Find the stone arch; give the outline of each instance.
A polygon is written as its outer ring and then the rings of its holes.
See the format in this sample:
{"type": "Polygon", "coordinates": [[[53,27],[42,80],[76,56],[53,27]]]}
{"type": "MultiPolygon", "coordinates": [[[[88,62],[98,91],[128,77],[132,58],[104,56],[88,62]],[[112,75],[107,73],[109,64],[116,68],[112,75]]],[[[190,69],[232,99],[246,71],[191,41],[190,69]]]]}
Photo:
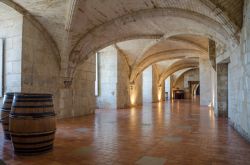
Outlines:
{"type": "Polygon", "coordinates": [[[183,49],[179,50],[170,50],[157,53],[149,56],[141,61],[137,66],[132,72],[130,77],[130,81],[131,83],[135,82],[139,74],[146,68],[154,63],[165,60],[176,59],[182,58],[186,58],[190,57],[191,58],[195,57],[197,58],[202,56],[205,57],[208,55],[206,54],[208,53],[197,50],[187,49],[183,49]]]}
{"type": "Polygon", "coordinates": [[[176,84],[182,76],[189,72],[190,71],[197,69],[198,68],[191,68],[185,71],[177,77],[173,84],[173,86],[176,86],[176,84]]]}
{"type": "Polygon", "coordinates": [[[235,40],[235,35],[225,29],[225,27],[218,22],[204,15],[195,12],[189,11],[183,9],[169,8],[158,8],[156,9],[152,9],[142,10],[123,16],[122,16],[96,27],[87,33],[82,36],[70,53],[68,69],[69,69],[68,74],[69,78],[73,76],[75,68],[78,64],[87,59],[89,55],[93,54],[94,52],[107,46],[118,41],[124,40],[128,38],[135,38],[139,36],[146,35],[165,35],[165,37],[173,36],[179,34],[194,34],[206,36],[209,38],[213,39],[219,43],[231,43],[227,46],[232,47],[233,44],[239,44],[235,40]],[[156,33],[150,29],[151,30],[145,31],[140,31],[132,30],[131,27],[136,26],[141,23],[144,23],[150,20],[155,20],[156,18],[167,19],[179,19],[184,22],[187,21],[191,24],[196,25],[201,25],[196,29],[188,29],[184,26],[176,30],[170,28],[166,35],[163,31],[156,33]],[[130,29],[125,33],[116,29],[130,29]]]}
{"type": "Polygon", "coordinates": [[[198,87],[200,87],[200,84],[197,84],[194,88],[192,92],[192,93],[195,97],[198,87]]]}
{"type": "Polygon", "coordinates": [[[177,62],[168,67],[168,69],[163,72],[160,76],[159,80],[158,81],[158,85],[161,86],[161,85],[164,81],[167,78],[172,74],[179,70],[187,68],[195,68],[199,66],[199,62],[198,62],[194,60],[180,60],[182,61],[177,61],[177,62]]]}
{"type": "Polygon", "coordinates": [[[162,37],[156,42],[152,45],[147,48],[143,53],[142,58],[142,60],[140,61],[134,66],[130,76],[130,82],[133,84],[139,74],[147,67],[155,62],[159,62],[161,60],[165,60],[169,59],[178,58],[178,56],[169,58],[164,55],[169,55],[172,53],[176,53],[176,55],[179,53],[183,52],[183,54],[190,54],[197,55],[197,57],[201,57],[208,58],[206,57],[208,54],[208,50],[200,45],[192,41],[185,39],[181,38],[183,39],[178,38],[175,36],[168,38],[162,37]],[[184,43],[189,45],[195,48],[196,49],[189,49],[181,50],[183,49],[176,50],[164,51],[160,51],[154,54],[148,55],[147,55],[149,51],[158,45],[165,42],[166,41],[176,41],[179,43],[184,43]],[[153,62],[151,61],[154,57],[155,59],[153,62]],[[198,50],[198,51],[196,50],[197,48],[198,50]],[[200,56],[199,54],[200,52],[200,56]]]}
{"type": "Polygon", "coordinates": [[[225,28],[229,33],[233,34],[233,36],[232,36],[237,43],[239,44],[239,37],[237,37],[237,33],[238,33],[241,27],[237,26],[235,22],[232,21],[228,15],[228,13],[226,12],[212,1],[213,0],[200,0],[201,2],[213,11],[214,15],[216,15],[216,16],[219,21],[225,28]]]}
{"type": "Polygon", "coordinates": [[[43,35],[47,42],[49,42],[51,46],[51,48],[54,53],[55,54],[59,69],[61,65],[61,59],[60,52],[55,41],[54,40],[45,27],[28,11],[24,8],[18,4],[11,0],[1,0],[0,3],[2,2],[4,4],[10,7],[14,10],[15,10],[22,15],[34,25],[43,35]]]}

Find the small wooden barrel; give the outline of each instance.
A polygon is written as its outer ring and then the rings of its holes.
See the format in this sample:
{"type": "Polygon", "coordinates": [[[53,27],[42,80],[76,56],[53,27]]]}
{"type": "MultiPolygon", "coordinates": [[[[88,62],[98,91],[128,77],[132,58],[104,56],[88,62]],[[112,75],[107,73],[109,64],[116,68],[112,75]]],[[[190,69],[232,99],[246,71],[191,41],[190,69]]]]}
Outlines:
{"type": "Polygon", "coordinates": [[[1,110],[1,119],[4,133],[5,139],[10,140],[9,125],[9,116],[11,109],[12,102],[14,94],[15,93],[7,93],[4,95],[3,104],[1,110]]]}
{"type": "Polygon", "coordinates": [[[13,145],[15,153],[20,154],[30,155],[37,154],[49,151],[53,149],[53,145],[54,137],[56,129],[56,124],[55,113],[53,107],[53,102],[51,94],[24,94],[20,93],[14,95],[12,107],[10,115],[10,132],[13,145]]]}

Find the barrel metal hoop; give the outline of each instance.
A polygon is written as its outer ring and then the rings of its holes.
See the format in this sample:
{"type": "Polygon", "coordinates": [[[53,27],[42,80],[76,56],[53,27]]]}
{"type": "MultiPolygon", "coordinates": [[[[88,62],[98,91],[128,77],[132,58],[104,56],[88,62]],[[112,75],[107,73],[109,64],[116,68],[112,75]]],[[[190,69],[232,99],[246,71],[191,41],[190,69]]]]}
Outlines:
{"type": "Polygon", "coordinates": [[[37,148],[20,148],[14,147],[14,149],[15,153],[20,154],[18,153],[23,154],[28,154],[32,153],[30,154],[43,152],[45,151],[52,150],[53,146],[53,144],[51,144],[49,145],[37,148]]]}
{"type": "Polygon", "coordinates": [[[25,146],[25,144],[29,145],[40,144],[44,143],[53,142],[54,140],[54,138],[44,141],[36,142],[26,142],[28,143],[22,142],[16,142],[16,141],[13,143],[18,144],[24,144],[25,146]]]}
{"type": "Polygon", "coordinates": [[[13,112],[15,113],[11,113],[9,117],[14,119],[23,118],[28,118],[26,117],[31,118],[38,118],[53,117],[57,115],[53,112],[49,112],[37,113],[17,113],[13,112]]]}
{"type": "Polygon", "coordinates": [[[52,135],[56,132],[56,128],[55,130],[47,132],[39,133],[19,133],[10,131],[10,133],[12,137],[38,137],[52,135]]]}
{"type": "Polygon", "coordinates": [[[15,100],[15,102],[52,102],[53,100],[53,99],[39,100],[25,100],[17,99],[19,100],[15,100]]]}
{"type": "Polygon", "coordinates": [[[28,99],[41,98],[52,98],[52,95],[40,95],[42,96],[36,95],[16,95],[15,94],[14,99],[28,99]]]}
{"type": "Polygon", "coordinates": [[[11,107],[16,108],[46,108],[53,107],[53,105],[43,105],[29,106],[23,106],[19,105],[21,106],[15,104],[11,107]]]}

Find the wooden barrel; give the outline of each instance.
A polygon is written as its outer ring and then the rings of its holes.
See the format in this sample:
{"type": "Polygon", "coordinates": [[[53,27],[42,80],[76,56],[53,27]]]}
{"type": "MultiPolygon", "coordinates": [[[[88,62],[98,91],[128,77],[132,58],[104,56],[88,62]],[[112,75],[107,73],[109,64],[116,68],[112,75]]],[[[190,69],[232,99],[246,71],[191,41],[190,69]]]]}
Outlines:
{"type": "Polygon", "coordinates": [[[9,125],[9,116],[11,109],[12,102],[14,94],[15,93],[7,93],[4,95],[3,104],[1,110],[1,119],[4,133],[5,139],[10,140],[9,125]]]}
{"type": "Polygon", "coordinates": [[[12,107],[10,115],[10,132],[13,145],[15,153],[19,154],[30,155],[37,154],[49,151],[53,149],[53,145],[54,137],[56,129],[56,124],[55,113],[53,107],[53,102],[51,94],[26,94],[20,93],[14,95],[12,107]]]}

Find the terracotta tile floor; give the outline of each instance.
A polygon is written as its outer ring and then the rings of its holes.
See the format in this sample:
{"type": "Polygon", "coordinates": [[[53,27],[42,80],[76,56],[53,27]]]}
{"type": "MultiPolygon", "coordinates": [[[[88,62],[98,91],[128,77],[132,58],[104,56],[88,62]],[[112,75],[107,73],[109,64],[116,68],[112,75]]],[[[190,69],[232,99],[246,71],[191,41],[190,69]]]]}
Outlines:
{"type": "Polygon", "coordinates": [[[6,164],[45,165],[59,165],[63,164],[70,165],[86,165],[90,164],[111,165],[128,165],[132,164],[155,165],[165,164],[202,165],[215,165],[228,164],[239,165],[250,164],[250,144],[241,137],[230,127],[225,119],[217,119],[213,117],[213,112],[206,107],[201,107],[195,102],[185,101],[177,101],[170,103],[168,102],[160,104],[148,104],[141,108],[137,108],[122,110],[97,110],[95,115],[72,119],[67,119],[58,121],[58,128],[53,152],[37,156],[17,156],[13,154],[11,144],[3,139],[3,133],[0,131],[0,158],[4,160],[6,164]]]}

